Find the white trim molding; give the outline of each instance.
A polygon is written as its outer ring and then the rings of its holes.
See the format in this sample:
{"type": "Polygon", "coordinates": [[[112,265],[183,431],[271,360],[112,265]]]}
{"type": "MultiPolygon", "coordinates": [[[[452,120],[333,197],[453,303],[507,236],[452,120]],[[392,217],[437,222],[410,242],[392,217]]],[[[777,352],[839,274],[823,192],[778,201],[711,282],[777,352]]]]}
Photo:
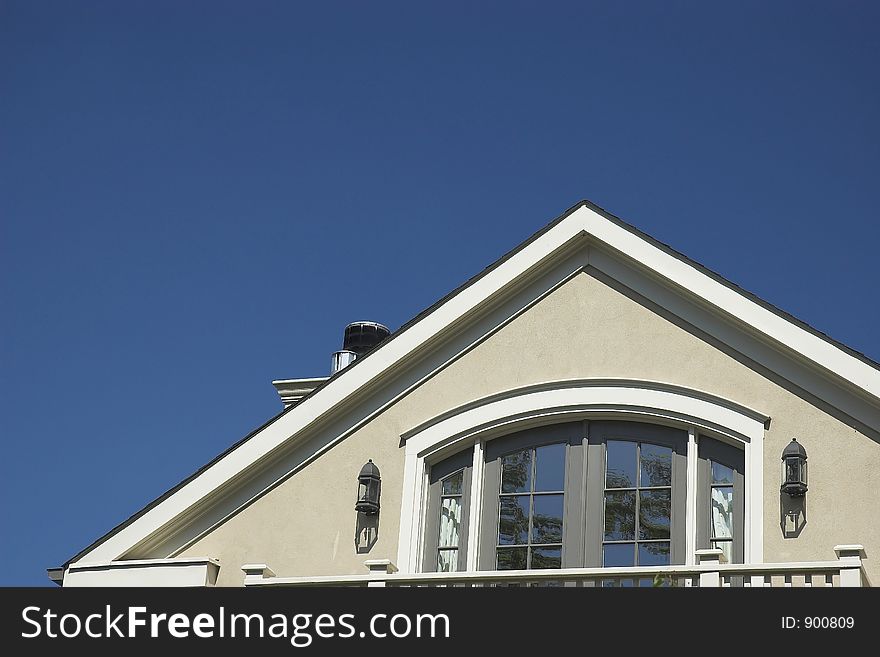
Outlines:
{"type": "Polygon", "coordinates": [[[71,564],[65,572],[63,582],[63,587],[198,587],[215,586],[221,563],[217,559],[207,558],[174,558],[170,559],[133,560],[71,564]]]}
{"type": "Polygon", "coordinates": [[[275,388],[285,408],[294,404],[312,392],[320,385],[324,383],[330,377],[311,377],[313,378],[289,379],[273,380],[272,384],[275,388]]]}
{"type": "MultiPolygon", "coordinates": [[[[406,443],[398,557],[397,563],[401,573],[414,573],[419,571],[426,477],[430,463],[449,454],[523,428],[578,419],[617,418],[679,426],[692,434],[705,432],[740,445],[745,453],[746,475],[744,551],[746,563],[763,563],[763,439],[770,417],[739,404],[704,392],[664,383],[626,379],[581,379],[546,383],[513,390],[478,401],[446,413],[404,434],[406,443]]],[[[476,530],[468,532],[468,554],[476,553],[479,542],[476,530]]],[[[472,490],[479,490],[479,470],[474,467],[472,490]]],[[[695,521],[692,513],[687,520],[692,525],[695,521]]],[[[688,526],[688,534],[694,533],[694,526],[688,526]]]]}

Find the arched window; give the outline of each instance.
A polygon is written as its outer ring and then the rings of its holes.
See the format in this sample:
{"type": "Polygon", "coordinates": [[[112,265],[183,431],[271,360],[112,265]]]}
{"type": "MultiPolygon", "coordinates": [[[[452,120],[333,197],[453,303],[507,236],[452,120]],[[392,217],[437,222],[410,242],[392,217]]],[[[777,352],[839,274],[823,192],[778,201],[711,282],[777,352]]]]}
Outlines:
{"type": "Polygon", "coordinates": [[[485,442],[479,483],[473,484],[473,448],[464,451],[430,466],[424,545],[424,571],[466,570],[467,546],[479,547],[476,567],[485,570],[647,566],[687,563],[689,547],[720,547],[731,562],[743,561],[743,508],[745,471],[743,452],[732,445],[676,427],[620,420],[586,420],[530,428],[485,442]],[[479,534],[467,540],[470,508],[479,509],[477,520],[469,525],[479,534]],[[472,504],[471,489],[481,490],[480,504],[472,504]],[[689,449],[696,472],[688,478],[689,449]],[[696,486],[688,491],[689,478],[696,486]]]}

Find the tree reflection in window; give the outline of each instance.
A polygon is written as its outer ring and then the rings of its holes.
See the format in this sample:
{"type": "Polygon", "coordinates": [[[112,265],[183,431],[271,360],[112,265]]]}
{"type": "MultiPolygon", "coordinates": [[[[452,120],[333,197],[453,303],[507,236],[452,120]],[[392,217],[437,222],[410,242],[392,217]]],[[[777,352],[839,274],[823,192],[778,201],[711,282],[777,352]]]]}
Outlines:
{"type": "Polygon", "coordinates": [[[671,542],[672,448],[652,444],[608,439],[606,443],[605,496],[605,509],[603,547],[603,565],[607,567],[619,567],[641,565],[665,565],[669,563],[671,542]]]}
{"type": "Polygon", "coordinates": [[[709,461],[711,475],[710,490],[710,537],[712,547],[721,549],[726,557],[727,562],[733,562],[734,518],[734,472],[732,468],[714,461],[709,461]]]}
{"type": "Polygon", "coordinates": [[[566,444],[556,444],[526,449],[503,456],[501,460],[501,487],[499,503],[499,520],[496,550],[496,566],[499,570],[560,568],[562,557],[565,462],[566,444]]]}
{"type": "Polygon", "coordinates": [[[461,470],[448,476],[441,480],[440,517],[437,572],[452,572],[458,569],[459,542],[461,526],[463,485],[463,471],[461,470]]]}

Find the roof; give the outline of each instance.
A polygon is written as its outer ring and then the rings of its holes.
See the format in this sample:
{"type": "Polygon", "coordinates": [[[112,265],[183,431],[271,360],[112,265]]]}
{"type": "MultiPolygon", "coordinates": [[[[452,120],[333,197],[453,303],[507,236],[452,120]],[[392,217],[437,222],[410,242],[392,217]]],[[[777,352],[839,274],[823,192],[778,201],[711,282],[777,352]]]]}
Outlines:
{"type": "Polygon", "coordinates": [[[64,566],[83,559],[114,560],[179,515],[204,500],[221,485],[301,433],[309,425],[369,383],[388,372],[421,345],[470,312],[482,302],[528,272],[536,264],[577,239],[586,237],[635,259],[657,275],[746,323],[752,330],[794,350],[826,375],[842,380],[868,397],[873,405],[880,401],[880,363],[842,344],[655,239],[589,201],[584,199],[473,277],[408,321],[375,349],[327,379],[306,396],[266,422],[164,494],[69,559],[64,566]]]}

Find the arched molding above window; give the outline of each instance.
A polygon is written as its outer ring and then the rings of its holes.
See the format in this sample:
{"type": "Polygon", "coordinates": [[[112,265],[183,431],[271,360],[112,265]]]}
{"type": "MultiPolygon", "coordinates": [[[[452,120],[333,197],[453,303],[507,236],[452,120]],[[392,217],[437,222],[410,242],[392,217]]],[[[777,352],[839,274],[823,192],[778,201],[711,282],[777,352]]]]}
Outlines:
{"type": "MultiPolygon", "coordinates": [[[[603,378],[556,381],[515,389],[472,402],[444,413],[402,434],[406,455],[400,523],[398,564],[402,572],[415,572],[418,567],[423,528],[427,473],[431,463],[473,446],[473,479],[478,485],[482,477],[483,445],[488,441],[529,427],[581,419],[621,419],[680,427],[688,430],[691,436],[702,433],[739,445],[744,451],[748,482],[746,488],[746,559],[754,564],[762,562],[763,542],[762,522],[763,438],[770,421],[769,416],[730,400],[702,391],[662,382],[603,378]]],[[[474,523],[480,511],[474,507],[470,515],[474,523]]],[[[474,490],[473,504],[478,506],[480,495],[474,490]]],[[[475,559],[475,550],[469,550],[470,559],[475,559]]]]}

